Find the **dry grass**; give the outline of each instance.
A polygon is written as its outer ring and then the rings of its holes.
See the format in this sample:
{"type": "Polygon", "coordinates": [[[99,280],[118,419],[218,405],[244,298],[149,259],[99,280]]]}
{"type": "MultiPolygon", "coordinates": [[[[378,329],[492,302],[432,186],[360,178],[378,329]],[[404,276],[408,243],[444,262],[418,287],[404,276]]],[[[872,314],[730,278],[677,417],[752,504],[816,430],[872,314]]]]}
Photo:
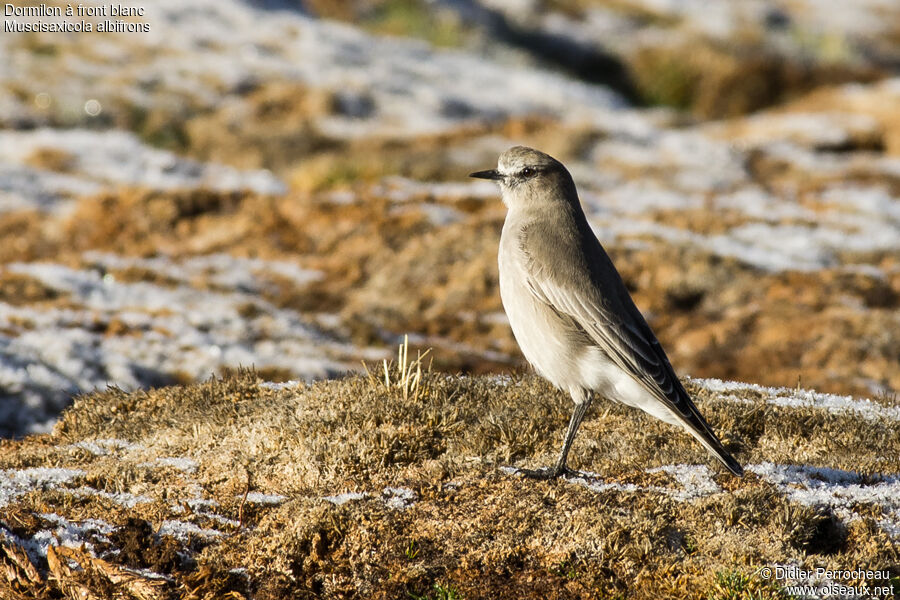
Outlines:
{"type": "MultiPolygon", "coordinates": [[[[430,354],[431,348],[424,352],[418,351],[416,359],[412,361],[409,360],[409,353],[408,336],[404,336],[404,342],[399,346],[396,366],[385,359],[382,364],[384,376],[384,384],[386,388],[398,390],[404,402],[417,402],[420,398],[420,393],[427,394],[427,390],[422,387],[423,381],[423,360],[430,354]]],[[[364,364],[364,368],[371,382],[376,380],[375,376],[369,371],[368,366],[364,364]]],[[[425,372],[426,377],[432,371],[430,362],[425,372]]]]}
{"type": "MultiPolygon", "coordinates": [[[[750,473],[739,480],[711,466],[721,491],[681,502],[668,493],[610,488],[599,492],[568,481],[532,482],[500,470],[503,465],[538,467],[552,462],[567,421],[570,401],[537,377],[459,378],[431,372],[402,355],[385,380],[376,374],[277,390],[260,385],[256,373],[242,372],[203,384],[131,393],[112,390],[79,398],[50,436],[1,442],[0,469],[58,466],[85,471],[68,484],[30,492],[0,511],[2,527],[24,540],[51,526],[52,512],[78,523],[98,517],[116,527],[105,541],[95,540],[95,552],[119,548],[99,561],[86,553],[66,550],[37,564],[36,580],[10,558],[0,558],[15,577],[0,584],[11,597],[55,597],[85,588],[95,597],[277,597],[382,598],[413,597],[510,598],[781,598],[779,591],[754,575],[759,566],[794,561],[808,566],[898,568],[900,546],[878,527],[879,506],[855,507],[862,517],[852,521],[792,502],[770,484],[750,473]],[[154,535],[168,519],[222,532],[215,537],[154,535]],[[128,509],[107,496],[77,495],[66,489],[83,487],[144,496],[148,499],[128,509]],[[104,439],[126,440],[135,445],[97,456],[76,443],[104,439]],[[190,457],[197,465],[193,472],[153,461],[167,457],[190,457]],[[274,506],[248,501],[250,491],[283,495],[283,502],[274,506]],[[152,580],[121,569],[125,566],[165,573],[171,580],[152,580]],[[399,495],[390,488],[409,489],[415,501],[402,509],[391,504],[399,495]],[[339,505],[325,498],[347,492],[366,494],[339,505]],[[196,499],[216,500],[204,508],[196,499]]],[[[741,392],[746,404],[727,401],[695,388],[698,404],[743,463],[801,463],[872,473],[897,473],[900,436],[896,423],[765,405],[758,393],[741,392]]],[[[572,452],[573,467],[602,474],[604,482],[679,489],[670,475],[647,468],[671,464],[713,463],[688,436],[631,409],[601,401],[585,423],[572,452]]]]}

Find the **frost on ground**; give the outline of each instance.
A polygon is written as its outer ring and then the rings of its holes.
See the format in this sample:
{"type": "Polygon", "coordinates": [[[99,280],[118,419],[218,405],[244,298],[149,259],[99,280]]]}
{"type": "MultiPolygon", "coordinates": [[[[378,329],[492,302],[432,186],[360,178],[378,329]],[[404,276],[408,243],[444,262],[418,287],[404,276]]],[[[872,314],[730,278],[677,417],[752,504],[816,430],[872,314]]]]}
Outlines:
{"type": "Polygon", "coordinates": [[[79,68],[94,67],[90,80],[71,67],[34,61],[30,49],[5,36],[2,41],[3,54],[34,68],[26,78],[23,70],[5,72],[5,84],[25,86],[27,96],[45,93],[48,98],[45,110],[5,96],[7,125],[17,121],[83,113],[83,104],[89,99],[99,99],[104,114],[123,119],[125,110],[153,110],[155,104],[170,106],[183,102],[197,110],[221,109],[234,121],[247,112],[246,93],[267,81],[290,81],[307,88],[328,91],[320,103],[336,109],[319,124],[324,132],[339,138],[381,133],[410,135],[438,131],[492,117],[517,114],[548,113],[575,119],[589,118],[622,102],[606,88],[583,84],[553,73],[493,63],[467,53],[434,50],[421,42],[392,38],[374,38],[348,26],[309,18],[292,10],[264,10],[242,2],[205,0],[187,5],[171,0],[154,2],[151,33],[134,36],[104,36],[104,53],[79,52],[78,41],[48,37],[62,55],[79,56],[79,68]],[[145,85],[123,88],[122,81],[140,81],[145,85]],[[217,48],[216,52],[199,52],[200,46],[217,48]],[[50,66],[52,78],[42,71],[50,66]],[[123,52],[131,59],[120,61],[123,52]],[[42,80],[39,89],[32,82],[42,80]]]}
{"type": "Polygon", "coordinates": [[[266,286],[265,272],[289,278],[299,287],[319,276],[289,263],[233,258],[222,254],[186,259],[129,259],[94,253],[83,256],[90,268],[76,269],[53,263],[16,263],[5,266],[8,272],[29,276],[68,298],[65,307],[0,304],[0,320],[8,325],[0,337],[0,380],[5,391],[0,401],[0,436],[48,430],[72,395],[110,385],[131,389],[203,378],[225,367],[275,368],[309,379],[334,375],[353,368],[358,351],[327,336],[295,312],[279,309],[257,296],[260,289],[266,286]],[[138,268],[171,280],[172,285],[117,280],[107,269],[138,268]],[[116,322],[121,331],[112,336],[97,324],[116,322]],[[204,278],[212,287],[206,291],[192,285],[204,278]]]}
{"type": "Polygon", "coordinates": [[[251,492],[246,494],[246,501],[258,504],[269,505],[277,505],[285,502],[287,498],[278,494],[267,494],[259,492],[251,492]]]}
{"type": "Polygon", "coordinates": [[[808,506],[823,507],[835,511],[843,520],[853,520],[861,517],[852,509],[859,505],[879,505],[884,512],[878,524],[894,538],[900,531],[900,475],[881,476],[865,476],[853,471],[796,465],[776,465],[769,462],[756,465],[749,465],[748,469],[777,486],[792,500],[808,506]]]}
{"type": "Polygon", "coordinates": [[[36,467],[17,471],[3,472],[0,482],[0,506],[6,506],[15,501],[18,497],[35,489],[40,489],[46,487],[58,486],[84,474],[83,471],[60,468],[52,468],[36,467]]]}
{"type": "Polygon", "coordinates": [[[860,420],[854,411],[831,411],[829,396],[802,389],[793,393],[809,402],[775,405],[756,386],[720,381],[687,382],[701,409],[748,471],[740,480],[723,471],[691,437],[623,405],[601,405],[587,417],[569,459],[580,475],[549,483],[517,477],[516,470],[551,463],[565,428],[570,400],[537,377],[452,377],[442,374],[426,375],[416,400],[370,376],[285,387],[267,385],[251,372],[200,384],[142,392],[105,391],[81,397],[49,436],[5,442],[0,459],[0,564],[10,576],[0,584],[23,595],[41,585],[62,589],[77,583],[106,599],[126,588],[116,574],[125,568],[137,582],[156,582],[160,594],[185,586],[201,596],[216,591],[296,597],[316,586],[321,597],[375,590],[394,597],[403,590],[428,591],[436,578],[472,597],[546,597],[548,590],[575,589],[574,598],[591,598],[617,590],[638,598],[654,598],[677,578],[671,596],[707,597],[714,592],[710,572],[732,573],[765,598],[778,598],[779,589],[759,576],[762,566],[792,565],[806,569],[893,569],[900,552],[899,434],[895,421],[878,414],[860,420]],[[58,552],[83,567],[66,573],[53,571],[58,552]],[[28,466],[37,460],[60,465],[54,469],[28,466]],[[497,589],[483,587],[492,580],[505,582],[497,589]]]}
{"type": "Polygon", "coordinates": [[[244,172],[227,166],[193,161],[172,153],[152,148],[143,143],[133,134],[123,131],[62,130],[43,128],[30,131],[0,131],[0,211],[30,207],[60,210],[65,209],[65,201],[83,195],[94,194],[108,188],[125,185],[164,190],[201,187],[222,191],[247,189],[263,194],[283,194],[287,189],[273,174],[263,171],[244,172]],[[28,165],[39,160],[42,152],[45,160],[57,161],[49,165],[28,165]],[[72,174],[64,176],[54,172],[54,167],[72,174]]]}
{"type": "Polygon", "coordinates": [[[756,396],[756,400],[775,406],[793,407],[797,408],[808,407],[826,411],[837,414],[849,412],[868,420],[884,420],[900,422],[900,406],[887,405],[875,402],[867,398],[856,398],[831,394],[818,393],[811,390],[780,388],[755,384],[714,379],[691,379],[693,383],[718,394],[723,398],[739,402],[753,402],[746,397],[749,393],[756,396]],[[729,394],[729,392],[738,392],[738,394],[729,394]]]}
{"type": "Polygon", "coordinates": [[[385,507],[394,510],[401,510],[406,508],[415,502],[416,498],[415,492],[406,488],[385,487],[383,491],[379,494],[374,494],[367,492],[346,492],[332,496],[325,496],[323,499],[337,506],[343,505],[348,502],[364,500],[373,497],[379,497],[385,507]]]}

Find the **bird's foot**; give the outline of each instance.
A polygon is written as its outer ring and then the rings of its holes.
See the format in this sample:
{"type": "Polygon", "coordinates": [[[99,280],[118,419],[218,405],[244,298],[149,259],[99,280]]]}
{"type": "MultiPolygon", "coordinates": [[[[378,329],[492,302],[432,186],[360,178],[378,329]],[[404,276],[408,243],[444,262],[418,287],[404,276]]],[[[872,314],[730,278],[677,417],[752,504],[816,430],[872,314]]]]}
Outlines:
{"type": "Polygon", "coordinates": [[[553,467],[546,467],[538,469],[518,469],[518,472],[527,478],[538,480],[551,480],[560,477],[566,477],[577,476],[578,472],[571,469],[566,466],[557,465],[553,467]]]}

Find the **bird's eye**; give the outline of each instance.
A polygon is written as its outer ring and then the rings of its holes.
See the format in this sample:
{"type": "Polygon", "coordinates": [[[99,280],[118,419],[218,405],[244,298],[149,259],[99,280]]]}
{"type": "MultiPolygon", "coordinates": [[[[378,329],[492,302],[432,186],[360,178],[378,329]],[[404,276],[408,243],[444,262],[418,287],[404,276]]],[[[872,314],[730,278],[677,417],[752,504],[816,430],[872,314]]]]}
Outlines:
{"type": "Polygon", "coordinates": [[[521,172],[522,176],[527,178],[532,177],[535,173],[535,169],[534,169],[530,167],[525,167],[521,172]]]}

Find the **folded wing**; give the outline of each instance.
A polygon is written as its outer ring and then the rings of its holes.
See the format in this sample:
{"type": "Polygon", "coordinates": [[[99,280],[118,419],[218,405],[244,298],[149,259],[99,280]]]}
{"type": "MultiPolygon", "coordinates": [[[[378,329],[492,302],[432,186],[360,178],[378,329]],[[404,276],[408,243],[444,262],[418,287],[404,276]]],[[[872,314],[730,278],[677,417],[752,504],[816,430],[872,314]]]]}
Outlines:
{"type": "Polygon", "coordinates": [[[565,270],[566,277],[561,277],[531,252],[528,270],[528,287],[537,299],[573,320],[616,365],[636,380],[683,423],[693,435],[720,459],[727,468],[737,475],[742,475],[743,469],[724,448],[696,407],[675,373],[658,340],[636,307],[609,259],[597,242],[596,249],[604,260],[596,264],[579,266],[569,264],[565,270]]]}

